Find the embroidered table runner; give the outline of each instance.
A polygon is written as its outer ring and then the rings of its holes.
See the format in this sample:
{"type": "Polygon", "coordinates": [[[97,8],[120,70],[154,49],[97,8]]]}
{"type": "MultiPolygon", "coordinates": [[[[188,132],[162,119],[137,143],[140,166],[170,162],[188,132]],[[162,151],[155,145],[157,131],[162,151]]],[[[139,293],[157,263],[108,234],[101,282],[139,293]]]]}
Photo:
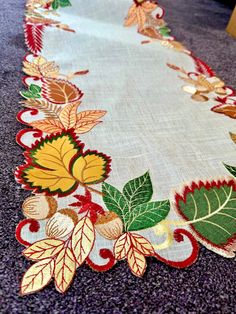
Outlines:
{"type": "Polygon", "coordinates": [[[17,134],[17,141],[24,149],[25,163],[16,169],[16,178],[23,188],[31,191],[31,195],[24,200],[22,209],[25,219],[19,223],[16,229],[16,238],[25,247],[23,255],[34,262],[24,275],[21,284],[21,294],[29,294],[42,289],[53,279],[58,292],[65,292],[71,284],[77,268],[86,262],[94,271],[107,271],[124,258],[132,273],[137,276],[143,276],[150,255],[172,267],[183,268],[191,265],[197,260],[200,244],[225,257],[234,257],[236,225],[235,145],[236,139],[235,130],[236,102],[235,91],[216,76],[212,69],[174,38],[163,18],[164,10],[156,1],[108,0],[27,0],[24,26],[25,38],[29,51],[23,62],[23,81],[25,88],[21,92],[23,108],[16,117],[26,127],[17,134]]]}

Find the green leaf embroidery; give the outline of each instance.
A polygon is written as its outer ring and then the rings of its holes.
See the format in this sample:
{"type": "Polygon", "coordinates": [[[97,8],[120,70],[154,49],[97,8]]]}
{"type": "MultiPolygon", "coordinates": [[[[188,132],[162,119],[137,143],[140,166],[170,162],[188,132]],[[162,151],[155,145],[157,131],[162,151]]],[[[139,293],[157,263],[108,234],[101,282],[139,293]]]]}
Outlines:
{"type": "Polygon", "coordinates": [[[33,84],[31,84],[28,89],[29,90],[23,91],[20,92],[21,96],[25,98],[26,99],[34,99],[41,98],[41,94],[40,96],[41,91],[41,87],[37,85],[33,84]]]}
{"type": "Polygon", "coordinates": [[[29,91],[33,94],[39,94],[41,91],[41,87],[37,85],[33,84],[32,83],[29,87],[29,91]]]}
{"type": "Polygon", "coordinates": [[[232,175],[235,177],[236,177],[236,167],[227,165],[228,164],[224,164],[225,167],[231,174],[232,175]]]}
{"type": "Polygon", "coordinates": [[[200,182],[198,186],[194,182],[191,188],[187,187],[185,188],[184,197],[177,195],[176,198],[176,207],[181,214],[191,225],[200,237],[200,242],[202,239],[203,244],[210,243],[207,247],[221,254],[217,249],[225,250],[224,256],[231,249],[224,247],[229,244],[231,239],[235,236],[236,232],[236,189],[235,182],[232,180],[228,182],[223,181],[207,183],[200,182]]]}
{"type": "Polygon", "coordinates": [[[162,220],[165,219],[170,209],[170,203],[168,200],[164,201],[149,202],[151,199],[153,192],[151,179],[148,172],[144,174],[144,175],[130,181],[125,185],[123,190],[123,194],[118,190],[114,187],[107,183],[103,183],[102,190],[103,196],[103,200],[108,210],[115,212],[122,220],[124,224],[124,231],[135,231],[144,229],[152,227],[162,220]]]}
{"type": "Polygon", "coordinates": [[[169,200],[165,200],[167,201],[157,201],[139,205],[132,211],[127,224],[127,231],[135,231],[149,228],[154,226],[161,221],[166,218],[170,210],[170,204],[169,200]]]}
{"type": "Polygon", "coordinates": [[[54,10],[56,10],[60,7],[64,7],[71,6],[71,4],[69,0],[54,0],[52,4],[53,11],[54,10]]]}
{"type": "Polygon", "coordinates": [[[69,0],[59,0],[60,6],[63,7],[71,6],[71,4],[69,0]]]}
{"type": "Polygon", "coordinates": [[[163,36],[168,36],[171,31],[168,27],[161,27],[159,30],[160,34],[163,36]]]}
{"type": "Polygon", "coordinates": [[[115,212],[123,221],[124,225],[125,223],[125,217],[128,210],[128,205],[126,200],[122,193],[117,189],[111,185],[105,182],[103,182],[102,189],[103,196],[103,200],[108,210],[115,212]]]}
{"type": "Polygon", "coordinates": [[[153,192],[152,185],[149,173],[148,172],[143,175],[130,181],[124,186],[123,193],[126,198],[127,199],[130,210],[134,208],[138,205],[149,202],[151,200],[153,192]]]}
{"type": "Polygon", "coordinates": [[[53,10],[57,10],[59,7],[59,0],[54,0],[52,4],[52,8],[53,10]]]}

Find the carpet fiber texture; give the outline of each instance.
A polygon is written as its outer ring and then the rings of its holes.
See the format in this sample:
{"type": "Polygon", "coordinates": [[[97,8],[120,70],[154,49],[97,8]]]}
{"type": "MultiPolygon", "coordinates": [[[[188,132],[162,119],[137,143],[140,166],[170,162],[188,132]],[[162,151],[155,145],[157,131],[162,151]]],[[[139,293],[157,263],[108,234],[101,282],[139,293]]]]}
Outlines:
{"type": "MultiPolygon", "coordinates": [[[[185,270],[173,269],[153,259],[149,259],[149,265],[145,276],[141,279],[134,277],[122,262],[106,273],[95,273],[85,265],[78,270],[72,286],[65,295],[59,295],[51,284],[41,292],[33,295],[23,297],[19,296],[19,282],[24,272],[31,265],[21,254],[22,248],[14,238],[14,233],[17,223],[23,218],[20,209],[22,202],[28,193],[20,189],[19,185],[15,183],[13,173],[15,168],[23,162],[22,150],[14,141],[15,135],[22,127],[15,119],[19,106],[20,97],[18,92],[22,87],[21,79],[22,75],[21,64],[26,51],[24,44],[24,40],[22,24],[25,0],[2,0],[1,4],[0,17],[1,22],[0,95],[2,112],[1,117],[1,150],[0,154],[1,162],[1,173],[0,250],[1,254],[0,265],[0,313],[130,313],[236,313],[235,297],[236,285],[236,275],[234,271],[234,261],[225,259],[203,248],[201,250],[200,257],[194,266],[185,270]]],[[[224,32],[232,10],[220,2],[212,0],[163,0],[159,2],[166,8],[166,20],[172,29],[172,34],[181,41],[199,57],[206,61],[227,84],[236,87],[235,69],[236,51],[236,42],[224,32]]]]}

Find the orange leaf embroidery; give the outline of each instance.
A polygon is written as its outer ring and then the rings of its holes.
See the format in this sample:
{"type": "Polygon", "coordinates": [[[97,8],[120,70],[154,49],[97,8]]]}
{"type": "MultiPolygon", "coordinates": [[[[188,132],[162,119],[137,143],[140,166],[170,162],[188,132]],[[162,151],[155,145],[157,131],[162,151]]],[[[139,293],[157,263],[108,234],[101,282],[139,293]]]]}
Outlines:
{"type": "Polygon", "coordinates": [[[158,6],[157,4],[147,1],[142,3],[142,8],[147,12],[151,12],[155,10],[158,6]]]}
{"type": "Polygon", "coordinates": [[[85,121],[83,122],[78,122],[75,127],[75,131],[77,134],[81,134],[85,133],[89,131],[98,124],[102,122],[100,121],[85,121]]]}
{"type": "Polygon", "coordinates": [[[72,250],[79,266],[81,266],[91,251],[92,250],[95,239],[95,234],[94,227],[89,217],[85,217],[80,220],[76,226],[72,235],[72,250]]]}
{"type": "Polygon", "coordinates": [[[32,260],[41,260],[43,259],[52,257],[59,253],[62,250],[64,243],[62,240],[52,239],[43,239],[45,240],[38,241],[34,243],[29,247],[23,251],[23,255],[28,258],[32,260]]]}
{"type": "Polygon", "coordinates": [[[212,111],[223,114],[231,118],[236,119],[236,105],[225,104],[223,105],[216,106],[212,108],[212,111]]]}
{"type": "Polygon", "coordinates": [[[54,119],[47,119],[43,120],[36,121],[29,123],[31,126],[37,129],[50,134],[59,132],[64,128],[62,123],[58,120],[54,119]]]}
{"type": "Polygon", "coordinates": [[[137,15],[137,21],[139,30],[142,30],[145,26],[146,19],[146,15],[145,12],[141,6],[140,5],[137,9],[136,13],[137,15]]]}
{"type": "Polygon", "coordinates": [[[24,275],[21,284],[21,291],[22,295],[24,295],[32,293],[40,290],[46,286],[50,281],[53,275],[55,263],[53,258],[46,258],[36,263],[30,267],[24,275]]]}
{"type": "Polygon", "coordinates": [[[86,110],[88,111],[83,111],[77,114],[77,120],[79,123],[87,121],[94,121],[102,117],[106,114],[106,111],[102,110],[86,110]]]}
{"type": "Polygon", "coordinates": [[[130,8],[128,12],[128,14],[125,20],[124,25],[128,27],[129,26],[135,25],[137,22],[137,18],[136,11],[137,7],[136,4],[133,4],[130,8]]]}
{"type": "Polygon", "coordinates": [[[73,84],[65,80],[57,79],[49,79],[49,78],[44,80],[42,88],[42,93],[43,97],[47,99],[48,101],[61,105],[77,101],[83,96],[83,93],[73,84]]]}
{"type": "Polygon", "coordinates": [[[56,262],[54,274],[56,288],[61,292],[65,292],[69,287],[72,281],[76,271],[76,262],[73,254],[70,248],[68,247],[62,250],[58,255],[56,259],[56,262]]]}
{"type": "Polygon", "coordinates": [[[60,112],[59,117],[65,129],[69,129],[74,127],[76,123],[77,118],[76,113],[77,115],[77,107],[82,103],[78,101],[67,105],[64,109],[60,112]]]}
{"type": "Polygon", "coordinates": [[[133,247],[129,250],[127,257],[128,264],[133,274],[139,277],[142,277],[146,269],[146,260],[144,255],[139,251],[133,247]]]}
{"type": "Polygon", "coordinates": [[[147,36],[151,38],[157,39],[161,39],[162,37],[162,35],[154,28],[156,27],[148,27],[144,28],[140,30],[139,29],[139,33],[145,36],[147,36]]]}

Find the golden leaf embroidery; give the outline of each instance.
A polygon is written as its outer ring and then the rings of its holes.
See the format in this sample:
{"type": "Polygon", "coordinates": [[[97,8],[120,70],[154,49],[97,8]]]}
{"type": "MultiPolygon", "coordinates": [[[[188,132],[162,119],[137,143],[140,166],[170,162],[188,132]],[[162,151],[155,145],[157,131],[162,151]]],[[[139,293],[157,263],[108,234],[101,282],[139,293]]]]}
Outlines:
{"type": "Polygon", "coordinates": [[[61,292],[65,292],[69,287],[72,281],[76,271],[76,262],[73,254],[70,248],[68,247],[62,250],[58,255],[55,262],[55,267],[54,276],[56,288],[61,292]]]}
{"type": "Polygon", "coordinates": [[[104,154],[93,151],[87,151],[83,154],[83,147],[84,145],[76,141],[75,134],[71,131],[66,131],[54,135],[48,136],[35,144],[32,149],[27,152],[27,164],[18,168],[16,175],[19,181],[25,187],[36,192],[47,192],[51,194],[65,195],[73,192],[79,184],[84,185],[100,183],[106,179],[110,170],[110,158],[104,154]]]}
{"type": "Polygon", "coordinates": [[[55,103],[59,105],[62,105],[77,101],[83,96],[83,93],[73,84],[65,80],[57,79],[45,79],[43,83],[43,89],[42,87],[43,95],[49,102],[55,103]]]}
{"type": "Polygon", "coordinates": [[[84,217],[79,221],[74,230],[72,236],[72,249],[77,262],[79,266],[81,266],[92,250],[95,239],[95,232],[94,227],[89,217],[84,217]]]}
{"type": "Polygon", "coordinates": [[[24,295],[32,293],[38,291],[47,285],[51,279],[53,275],[55,263],[53,258],[48,258],[41,260],[30,267],[24,275],[21,284],[21,294],[24,295]]]}
{"type": "Polygon", "coordinates": [[[74,177],[80,182],[87,185],[97,183],[103,181],[107,171],[107,160],[106,156],[101,153],[92,152],[88,152],[83,155],[79,156],[74,162],[72,166],[72,172],[74,177]]]}
{"type": "Polygon", "coordinates": [[[55,239],[43,239],[45,240],[38,241],[34,243],[29,247],[23,251],[23,255],[28,258],[32,260],[41,260],[47,258],[52,257],[56,255],[62,250],[64,243],[63,241],[55,239]]]}
{"type": "Polygon", "coordinates": [[[63,194],[73,190],[76,186],[76,182],[71,173],[70,172],[70,164],[73,157],[81,151],[83,146],[77,147],[73,141],[72,137],[68,134],[64,134],[62,133],[56,137],[43,139],[35,148],[30,151],[30,155],[32,159],[31,163],[25,168],[20,176],[24,179],[24,183],[28,185],[31,189],[35,189],[41,191],[46,190],[51,192],[56,192],[60,194],[63,194]]]}
{"type": "Polygon", "coordinates": [[[131,247],[128,253],[127,258],[128,264],[133,274],[139,277],[142,277],[146,269],[146,260],[144,255],[139,251],[133,247],[131,247]]]}

